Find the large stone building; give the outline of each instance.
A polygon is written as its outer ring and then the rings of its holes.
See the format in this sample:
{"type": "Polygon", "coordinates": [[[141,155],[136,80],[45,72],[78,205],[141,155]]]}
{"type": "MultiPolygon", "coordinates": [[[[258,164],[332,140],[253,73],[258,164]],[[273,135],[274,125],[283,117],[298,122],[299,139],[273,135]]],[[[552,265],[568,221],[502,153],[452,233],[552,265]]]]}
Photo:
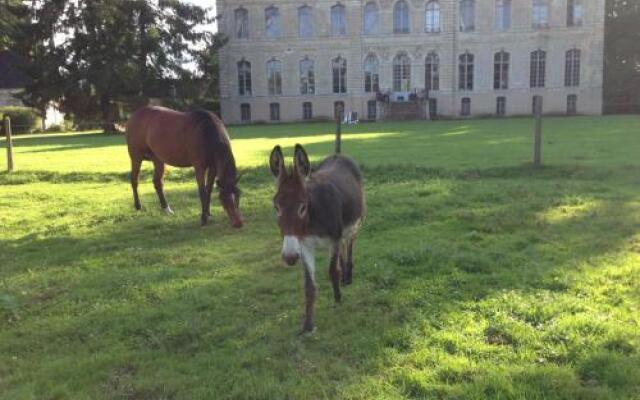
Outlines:
{"type": "Polygon", "coordinates": [[[455,117],[471,115],[531,115],[534,96],[542,96],[544,113],[600,114],[602,109],[605,0],[306,0],[217,0],[217,9],[221,17],[219,28],[230,40],[221,53],[221,109],[223,119],[229,123],[308,120],[334,117],[339,112],[357,113],[358,119],[377,119],[401,117],[429,118],[438,115],[455,117]]]}

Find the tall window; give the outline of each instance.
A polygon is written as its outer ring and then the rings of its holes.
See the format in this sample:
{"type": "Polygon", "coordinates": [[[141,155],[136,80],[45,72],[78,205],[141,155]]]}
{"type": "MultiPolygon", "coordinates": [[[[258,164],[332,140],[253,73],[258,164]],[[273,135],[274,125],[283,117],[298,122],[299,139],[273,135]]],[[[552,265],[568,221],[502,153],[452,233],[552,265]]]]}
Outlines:
{"type": "Polygon", "coordinates": [[[461,99],[461,115],[464,116],[469,116],[471,113],[471,99],[466,97],[461,99]]]}
{"type": "Polygon", "coordinates": [[[438,1],[433,0],[426,3],[425,16],[425,32],[431,33],[435,33],[440,31],[440,6],[438,1]]]}
{"type": "Polygon", "coordinates": [[[377,4],[372,1],[366,4],[364,10],[363,29],[363,33],[367,35],[375,34],[379,33],[379,12],[377,4]]]}
{"type": "Polygon", "coordinates": [[[496,115],[498,116],[502,116],[506,115],[506,97],[502,96],[496,98],[496,115]]]}
{"type": "Polygon", "coordinates": [[[279,121],[280,119],[280,104],[278,103],[270,103],[270,120],[273,121],[279,121]]]}
{"type": "Polygon", "coordinates": [[[238,94],[241,96],[250,96],[252,93],[251,65],[248,61],[247,61],[243,60],[237,63],[238,75],[238,94]]]}
{"type": "Polygon", "coordinates": [[[377,103],[375,100],[371,100],[367,102],[367,118],[372,121],[377,119],[377,103]]]}
{"type": "Polygon", "coordinates": [[[304,95],[307,94],[315,94],[315,83],[314,64],[312,60],[306,58],[301,60],[299,64],[300,72],[300,93],[304,95]]]}
{"type": "Polygon", "coordinates": [[[475,30],[475,0],[460,0],[460,31],[465,32],[470,32],[475,30]]]}
{"type": "Polygon", "coordinates": [[[405,0],[400,0],[395,3],[393,13],[393,21],[394,33],[409,33],[409,6],[405,0]]]}
{"type": "Polygon", "coordinates": [[[549,7],[548,0],[533,0],[533,12],[532,16],[533,16],[532,24],[533,28],[544,28],[548,27],[549,15],[549,7]]]}
{"type": "Polygon", "coordinates": [[[509,85],[509,74],[510,54],[504,51],[502,51],[494,54],[494,89],[498,90],[503,89],[508,89],[509,85]]]}
{"type": "Polygon", "coordinates": [[[473,90],[474,72],[474,55],[467,52],[459,56],[459,90],[473,90]]]}
{"type": "Polygon", "coordinates": [[[512,0],[496,0],[495,17],[495,26],[496,30],[501,31],[505,31],[511,29],[511,10],[512,0]]]}
{"type": "Polygon", "coordinates": [[[312,103],[310,102],[304,102],[302,107],[303,109],[303,119],[305,120],[309,120],[313,118],[312,103]]]}
{"type": "Polygon", "coordinates": [[[235,28],[236,38],[241,39],[245,39],[249,37],[249,18],[248,11],[243,8],[239,8],[234,11],[235,21],[235,28]]]}
{"type": "Polygon", "coordinates": [[[365,92],[369,93],[372,92],[379,92],[379,63],[377,57],[374,55],[370,55],[365,58],[364,65],[365,92]]]}
{"type": "Polygon", "coordinates": [[[580,75],[581,53],[580,49],[571,49],[566,52],[565,73],[565,86],[570,87],[580,86],[580,75]]]}
{"type": "Polygon", "coordinates": [[[281,33],[280,18],[280,13],[277,7],[271,6],[273,7],[268,7],[265,11],[265,33],[267,38],[276,38],[280,37],[281,33]]]}
{"type": "Polygon", "coordinates": [[[439,90],[439,58],[437,54],[432,52],[428,54],[425,60],[425,89],[429,91],[435,91],[439,90]]]}
{"type": "Polygon", "coordinates": [[[298,9],[299,37],[306,38],[313,37],[314,33],[313,16],[313,12],[311,6],[303,6],[298,9]]]}
{"type": "Polygon", "coordinates": [[[346,59],[345,59],[340,56],[332,60],[332,67],[333,89],[333,93],[347,93],[346,79],[347,69],[347,64],[346,59]]]}
{"type": "Polygon", "coordinates": [[[583,22],[584,15],[584,11],[582,3],[582,0],[567,0],[567,26],[582,26],[583,22]]]}
{"type": "Polygon", "coordinates": [[[567,96],[567,114],[576,114],[577,112],[577,95],[573,94],[567,96]]]}
{"type": "Polygon", "coordinates": [[[241,121],[244,122],[250,122],[251,120],[251,108],[250,104],[246,103],[242,103],[240,107],[241,121]]]}
{"type": "Polygon", "coordinates": [[[337,36],[346,35],[346,20],[345,5],[337,4],[331,7],[331,29],[332,35],[337,36]]]}
{"type": "Polygon", "coordinates": [[[435,98],[429,98],[428,100],[428,104],[429,118],[433,120],[438,118],[437,117],[437,99],[435,98]]]}
{"type": "Polygon", "coordinates": [[[542,87],[546,86],[545,85],[546,55],[546,52],[541,50],[537,50],[531,53],[530,70],[530,88],[542,87]]]}
{"type": "Polygon", "coordinates": [[[282,94],[282,63],[279,61],[274,59],[267,62],[268,95],[278,95],[282,94]]]}
{"type": "Polygon", "coordinates": [[[393,61],[393,90],[397,92],[407,92],[411,90],[411,66],[409,57],[406,54],[402,53],[396,56],[393,61]]]}

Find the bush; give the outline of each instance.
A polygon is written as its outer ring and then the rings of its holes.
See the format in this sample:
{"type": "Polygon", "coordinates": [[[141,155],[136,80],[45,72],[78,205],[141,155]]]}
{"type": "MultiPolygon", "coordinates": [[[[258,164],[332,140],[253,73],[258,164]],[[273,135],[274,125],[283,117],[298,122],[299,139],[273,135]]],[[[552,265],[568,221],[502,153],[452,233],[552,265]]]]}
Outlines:
{"type": "Polygon", "coordinates": [[[9,116],[11,118],[12,132],[14,134],[19,134],[30,133],[40,128],[41,120],[37,113],[34,109],[26,107],[0,107],[0,120],[3,120],[5,115],[9,116]]]}

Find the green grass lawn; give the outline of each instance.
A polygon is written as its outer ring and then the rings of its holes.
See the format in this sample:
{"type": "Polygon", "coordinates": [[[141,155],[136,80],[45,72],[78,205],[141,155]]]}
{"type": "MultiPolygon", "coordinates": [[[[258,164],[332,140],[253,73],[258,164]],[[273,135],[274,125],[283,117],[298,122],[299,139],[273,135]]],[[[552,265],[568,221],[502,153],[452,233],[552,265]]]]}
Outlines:
{"type": "Polygon", "coordinates": [[[129,163],[123,137],[94,134],[51,135],[15,138],[15,173],[0,176],[0,399],[441,399],[640,399],[640,117],[580,117],[544,119],[544,170],[532,172],[532,121],[524,119],[368,124],[345,127],[343,149],[364,167],[369,213],[356,249],[354,284],[343,291],[343,304],[334,306],[324,257],[318,267],[319,294],[315,335],[297,337],[303,310],[302,267],[284,268],[279,257],[281,243],[271,205],[274,184],[266,166],[273,145],[283,143],[288,159],[296,142],[304,143],[315,162],[332,151],[332,124],[282,125],[230,127],[234,151],[244,173],[242,206],[246,227],[233,231],[215,202],[213,224],[200,229],[196,188],[191,171],[170,169],[165,186],[175,217],[161,214],[150,179],[150,166],[145,167],[141,189],[144,211],[134,213],[127,175],[129,163]]]}

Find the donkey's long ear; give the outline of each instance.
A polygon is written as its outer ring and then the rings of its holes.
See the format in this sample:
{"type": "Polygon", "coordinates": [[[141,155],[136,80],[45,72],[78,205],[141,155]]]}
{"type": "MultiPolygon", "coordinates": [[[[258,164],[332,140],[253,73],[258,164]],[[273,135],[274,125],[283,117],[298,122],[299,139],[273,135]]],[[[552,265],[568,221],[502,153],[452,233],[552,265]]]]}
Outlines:
{"type": "Polygon", "coordinates": [[[273,175],[277,178],[284,172],[284,159],[281,147],[277,144],[272,151],[270,157],[270,169],[273,175]]]}
{"type": "Polygon", "coordinates": [[[294,159],[294,163],[295,169],[299,172],[302,177],[308,177],[310,173],[311,169],[309,159],[307,154],[303,147],[299,144],[295,145],[294,159]]]}

